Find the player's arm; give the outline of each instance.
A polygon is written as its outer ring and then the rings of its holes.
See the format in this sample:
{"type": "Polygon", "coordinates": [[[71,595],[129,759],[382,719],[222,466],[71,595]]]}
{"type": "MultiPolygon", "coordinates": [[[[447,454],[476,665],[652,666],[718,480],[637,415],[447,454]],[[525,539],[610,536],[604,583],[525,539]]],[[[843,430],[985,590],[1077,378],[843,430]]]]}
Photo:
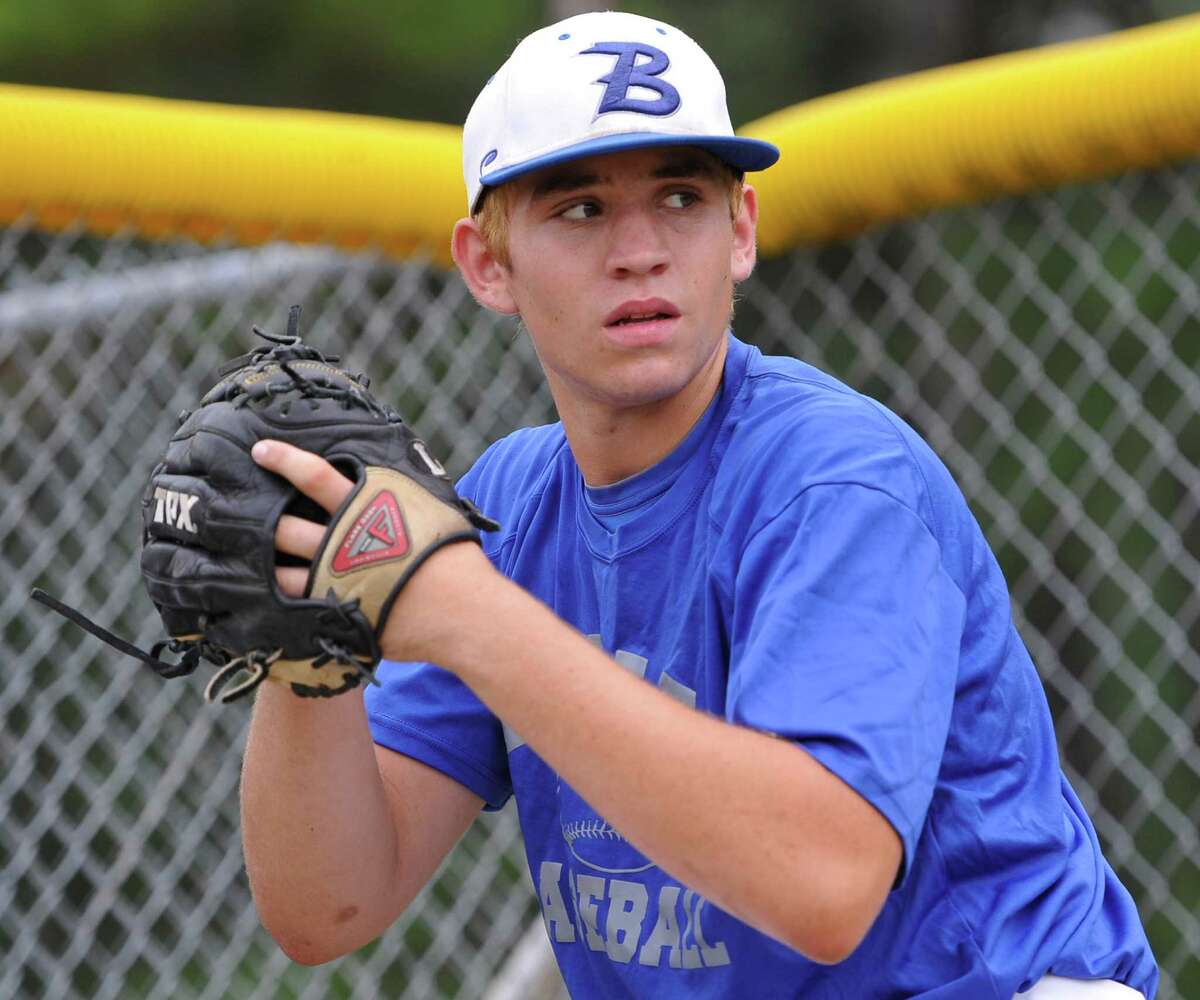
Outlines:
{"type": "MultiPolygon", "coordinates": [[[[292,959],[309,965],[327,961],[367,943],[386,929],[412,900],[479,811],[483,800],[451,778],[410,758],[375,745],[369,731],[360,689],[332,698],[298,698],[283,685],[265,684],[258,690],[247,742],[241,785],[243,844],[253,895],[263,924],[292,959]]],[[[310,555],[324,533],[321,527],[284,515],[277,533],[276,546],[285,553],[310,555]]],[[[276,570],[280,588],[295,597],[305,589],[307,570],[289,568],[276,570]]],[[[330,481],[333,494],[310,485],[311,495],[328,510],[335,510],[347,491],[348,482],[330,481]]]]}
{"type": "Polygon", "coordinates": [[[483,800],[452,779],[412,759],[373,744],[359,691],[328,699],[299,699],[281,685],[263,685],[258,693],[248,739],[241,785],[243,846],[253,895],[263,925],[293,960],[307,964],[323,963],[368,943],[389,927],[417,894],[481,808],[483,800]]]}
{"type": "MultiPolygon", "coordinates": [[[[714,903],[815,960],[835,963],[850,953],[871,926],[893,884],[901,857],[900,839],[890,825],[866,800],[794,744],[693,711],[629,674],[525,591],[499,575],[475,545],[452,545],[436,553],[400,593],[384,632],[384,650],[390,658],[431,660],[453,671],[557,772],[652,860],[714,903]]],[[[262,463],[308,493],[325,487],[338,473],[318,458],[279,446],[262,463]]]]}
{"type": "Polygon", "coordinates": [[[420,656],[450,668],[552,767],[636,846],[682,882],[731,913],[817,961],[831,964],[847,957],[870,928],[894,882],[901,858],[900,837],[874,807],[796,745],[695,711],[630,674],[518,586],[498,575],[475,547],[457,545],[430,562],[428,575],[414,578],[392,613],[397,635],[413,628],[424,637],[420,656]]]}

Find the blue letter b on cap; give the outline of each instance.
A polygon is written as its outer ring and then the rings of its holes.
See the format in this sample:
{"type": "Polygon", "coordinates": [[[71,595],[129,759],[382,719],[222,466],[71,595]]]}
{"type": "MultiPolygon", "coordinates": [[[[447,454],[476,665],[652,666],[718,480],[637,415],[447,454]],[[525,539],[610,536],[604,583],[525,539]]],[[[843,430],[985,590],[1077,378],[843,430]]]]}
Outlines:
{"type": "Polygon", "coordinates": [[[621,42],[602,42],[594,45],[580,54],[600,54],[616,56],[617,60],[612,72],[596,80],[607,85],[596,114],[618,111],[626,111],[661,116],[672,114],[680,106],[680,96],[675,87],[659,77],[671,64],[665,52],[643,43],[621,42]],[[633,86],[649,89],[660,96],[654,100],[639,99],[629,96],[628,91],[633,86]],[[648,61],[637,62],[639,57],[648,57],[648,61]]]}

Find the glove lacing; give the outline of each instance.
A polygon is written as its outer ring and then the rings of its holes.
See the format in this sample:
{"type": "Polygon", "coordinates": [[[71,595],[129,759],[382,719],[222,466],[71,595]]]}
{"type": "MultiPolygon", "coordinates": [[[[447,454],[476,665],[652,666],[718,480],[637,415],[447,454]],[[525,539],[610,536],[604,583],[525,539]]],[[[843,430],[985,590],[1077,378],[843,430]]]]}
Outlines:
{"type": "MultiPolygon", "coordinates": [[[[340,355],[329,355],[301,342],[298,333],[300,306],[296,305],[289,310],[288,332],[284,337],[271,334],[257,326],[252,327],[253,332],[275,346],[260,347],[221,366],[217,371],[221,377],[247,368],[262,369],[276,364],[291,380],[291,385],[271,381],[252,394],[236,383],[230,384],[223,398],[232,398],[234,407],[244,407],[254,400],[276,396],[297,394],[308,399],[315,410],[321,397],[338,400],[346,411],[357,406],[392,423],[404,423],[398,412],[370,396],[316,376],[303,376],[290,366],[289,362],[314,361],[334,367],[340,362],[340,355]]],[[[346,372],[348,376],[364,390],[369,388],[370,380],[364,373],[352,374],[346,372]]],[[[285,401],[282,411],[285,417],[288,405],[285,401]]]]}
{"type": "Polygon", "coordinates": [[[248,694],[259,686],[268,677],[270,665],[282,656],[282,649],[277,649],[270,653],[259,650],[254,650],[232,659],[212,676],[205,688],[204,695],[205,700],[210,703],[219,700],[222,704],[227,704],[248,694]],[[226,689],[226,685],[237,675],[243,672],[248,675],[245,680],[226,689]]]}
{"type": "MultiPolygon", "coordinates": [[[[232,658],[228,653],[205,638],[171,638],[155,642],[148,652],[97,624],[78,611],[39,588],[34,588],[30,596],[109,645],[147,665],[161,678],[170,679],[191,674],[198,666],[201,659],[220,667],[206,685],[204,695],[206,701],[227,704],[251,693],[268,677],[271,665],[285,655],[282,648],[269,651],[256,649],[232,658]],[[182,657],[174,663],[159,658],[165,649],[182,657]],[[231,681],[242,671],[248,675],[243,681],[229,686],[231,681]]],[[[378,685],[373,666],[382,657],[376,639],[369,629],[361,632],[370,649],[370,654],[356,655],[350,647],[324,636],[314,637],[322,652],[310,662],[314,670],[333,662],[356,669],[357,675],[345,675],[343,689],[293,684],[294,691],[301,696],[330,696],[356,686],[365,678],[368,683],[378,685]]],[[[327,605],[317,612],[318,621],[352,627],[356,624],[349,614],[359,606],[356,599],[343,605],[331,589],[326,596],[327,605]]]]}

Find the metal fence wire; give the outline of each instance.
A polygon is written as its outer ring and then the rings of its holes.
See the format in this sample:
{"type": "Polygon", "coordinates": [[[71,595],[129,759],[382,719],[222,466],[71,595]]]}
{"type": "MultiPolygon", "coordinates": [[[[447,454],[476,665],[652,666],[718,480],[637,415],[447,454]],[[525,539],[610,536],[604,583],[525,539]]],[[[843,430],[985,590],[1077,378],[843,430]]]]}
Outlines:
{"type": "MultiPolygon", "coordinates": [[[[513,322],[482,313],[456,276],[418,263],[279,243],[252,249],[91,235],[80,227],[52,234],[27,221],[0,229],[0,538],[6,586],[0,608],[8,666],[0,675],[0,953],[0,997],[479,997],[537,916],[512,808],[480,819],[414,906],[378,943],[316,970],[292,965],[257,925],[238,845],[237,783],[247,709],[206,707],[197,679],[163,682],[27,601],[38,584],[144,644],[161,635],[138,576],[139,495],[156,454],[221,362],[247,349],[252,322],[279,331],[291,302],[303,303],[306,338],[372,374],[374,387],[407,415],[454,474],[501,434],[555,416],[529,343],[513,322]]],[[[1200,704],[1200,162],[906,221],[853,240],[765,261],[740,291],[735,329],[744,340],[815,363],[896,410],[928,439],[956,476],[1006,571],[1019,627],[1045,680],[1067,771],[1091,812],[1109,857],[1135,896],[1164,970],[1162,997],[1200,997],[1200,758],[1196,746],[1200,704]]]]}

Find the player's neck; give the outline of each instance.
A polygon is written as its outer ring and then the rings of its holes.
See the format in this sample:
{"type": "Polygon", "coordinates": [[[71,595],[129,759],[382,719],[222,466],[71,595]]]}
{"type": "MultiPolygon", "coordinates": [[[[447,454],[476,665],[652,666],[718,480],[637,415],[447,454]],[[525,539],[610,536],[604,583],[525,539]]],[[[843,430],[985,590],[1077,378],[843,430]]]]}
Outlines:
{"type": "Polygon", "coordinates": [[[562,392],[554,392],[560,417],[573,454],[587,485],[601,486],[619,482],[651,467],[671,453],[687,435],[713,399],[722,381],[726,351],[723,346],[700,373],[681,390],[668,398],[641,406],[616,407],[570,398],[562,392]]]}

